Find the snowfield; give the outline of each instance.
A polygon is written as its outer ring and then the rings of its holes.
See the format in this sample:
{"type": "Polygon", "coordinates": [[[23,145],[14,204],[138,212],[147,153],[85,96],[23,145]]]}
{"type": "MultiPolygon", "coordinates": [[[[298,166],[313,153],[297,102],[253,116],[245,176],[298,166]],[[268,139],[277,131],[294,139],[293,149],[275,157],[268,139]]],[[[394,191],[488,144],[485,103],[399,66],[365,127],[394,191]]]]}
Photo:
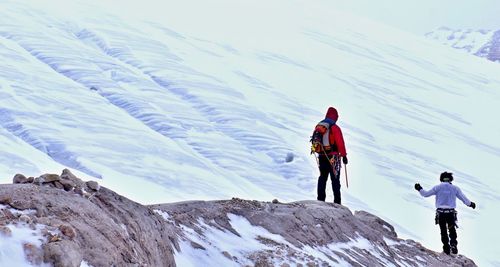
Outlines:
{"type": "MultiPolygon", "coordinates": [[[[480,266],[498,266],[500,232],[495,231],[500,207],[500,183],[495,169],[500,159],[500,128],[496,117],[500,112],[500,66],[374,22],[336,11],[333,3],[324,0],[256,2],[220,0],[205,2],[144,1],[117,5],[111,1],[82,1],[78,4],[59,1],[16,1],[6,0],[0,12],[0,172],[4,184],[17,173],[36,175],[69,168],[82,177],[95,180],[119,193],[144,204],[200,199],[225,199],[236,197],[247,199],[291,201],[316,198],[316,161],[309,153],[309,135],[330,105],[339,109],[339,123],[347,145],[349,188],[345,187],[344,170],[342,176],[343,204],[354,210],[367,210],[389,221],[403,237],[411,238],[436,251],[441,251],[438,227],[434,225],[434,200],[421,198],[413,188],[415,181],[427,189],[438,183],[439,172],[450,171],[455,174],[455,183],[479,208],[473,210],[459,203],[459,252],[471,258],[480,266]],[[293,162],[284,160],[292,152],[293,162]]],[[[354,240],[349,246],[363,245],[363,240],[354,240]]],[[[333,201],[330,188],[326,201],[333,201]]],[[[231,218],[236,223],[246,223],[236,218],[231,218]]]]}

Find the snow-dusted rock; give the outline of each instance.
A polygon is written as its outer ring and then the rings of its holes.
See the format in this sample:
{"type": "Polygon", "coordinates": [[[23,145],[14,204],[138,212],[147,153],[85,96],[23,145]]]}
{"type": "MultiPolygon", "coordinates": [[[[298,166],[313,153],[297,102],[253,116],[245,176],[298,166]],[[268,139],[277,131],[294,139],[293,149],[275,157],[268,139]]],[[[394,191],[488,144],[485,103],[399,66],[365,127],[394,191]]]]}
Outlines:
{"type": "Polygon", "coordinates": [[[247,265],[264,266],[434,266],[475,266],[474,262],[462,256],[452,257],[426,249],[414,241],[399,239],[393,227],[388,223],[376,216],[363,211],[352,214],[348,208],[340,205],[315,201],[302,201],[290,203],[270,203],[237,199],[225,201],[198,201],[153,205],[152,208],[169,214],[169,219],[175,222],[177,234],[180,236],[181,250],[175,259],[183,262],[188,261],[183,255],[197,255],[198,261],[190,262],[196,264],[205,261],[214,264],[227,265],[228,261],[241,266],[247,265]]]}
{"type": "Polygon", "coordinates": [[[52,264],[56,267],[71,267],[80,266],[82,259],[81,249],[77,243],[66,240],[62,240],[55,242],[51,242],[44,245],[44,261],[52,264]]]}
{"type": "Polygon", "coordinates": [[[34,244],[29,242],[27,242],[23,244],[23,249],[27,259],[29,263],[33,264],[31,265],[39,266],[43,261],[44,254],[43,250],[34,244]]]}
{"type": "MultiPolygon", "coordinates": [[[[9,202],[0,203],[19,213],[31,210],[30,214],[38,225],[42,225],[46,228],[44,232],[43,259],[55,266],[79,266],[83,259],[91,266],[174,266],[173,249],[176,239],[173,233],[173,226],[165,222],[149,208],[129,200],[103,187],[90,200],[75,193],[47,186],[31,184],[12,184],[10,185],[0,185],[0,199],[9,202]],[[125,226],[125,232],[121,225],[125,226]]],[[[13,212],[2,212],[1,214],[8,214],[13,212]]]]}
{"type": "Polygon", "coordinates": [[[0,236],[8,237],[12,236],[12,230],[11,232],[10,228],[6,227],[7,226],[0,225],[0,236]]]}

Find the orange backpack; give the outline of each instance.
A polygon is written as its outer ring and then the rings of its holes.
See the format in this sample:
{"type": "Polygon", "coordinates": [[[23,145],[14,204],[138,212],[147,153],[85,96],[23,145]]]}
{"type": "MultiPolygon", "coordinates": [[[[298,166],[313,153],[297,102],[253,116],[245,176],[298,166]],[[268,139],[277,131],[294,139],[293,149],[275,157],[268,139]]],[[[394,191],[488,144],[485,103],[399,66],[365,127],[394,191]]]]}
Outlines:
{"type": "Polygon", "coordinates": [[[314,153],[319,153],[324,151],[326,152],[330,150],[331,146],[329,138],[330,131],[332,126],[335,125],[335,121],[331,119],[327,118],[318,123],[316,126],[310,141],[311,143],[311,154],[314,153]]]}

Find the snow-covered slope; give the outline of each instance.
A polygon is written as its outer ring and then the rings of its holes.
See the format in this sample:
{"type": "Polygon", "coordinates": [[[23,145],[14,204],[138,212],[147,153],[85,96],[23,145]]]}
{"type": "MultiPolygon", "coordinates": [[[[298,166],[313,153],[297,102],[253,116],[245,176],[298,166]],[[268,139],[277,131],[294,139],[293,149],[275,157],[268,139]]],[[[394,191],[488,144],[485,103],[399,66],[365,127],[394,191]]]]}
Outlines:
{"type": "Polygon", "coordinates": [[[432,42],[368,21],[337,12],[330,2],[275,1],[261,5],[239,1],[217,0],[209,3],[164,1],[161,6],[155,1],[146,0],[136,4],[124,2],[118,6],[110,1],[83,2],[3,1],[0,14],[0,173],[5,183],[17,172],[36,175],[69,167],[82,177],[101,179],[102,184],[141,203],[157,203],[196,199],[220,199],[234,197],[264,200],[275,198],[285,201],[314,199],[317,173],[315,160],[309,153],[308,140],[312,128],[330,105],[338,108],[349,154],[349,189],[343,187],[344,204],[355,210],[367,210],[389,221],[404,236],[410,237],[435,250],[441,249],[437,227],[433,223],[433,200],[419,198],[412,184],[418,181],[427,189],[438,182],[439,173],[446,170],[455,172],[456,183],[479,207],[475,210],[459,206],[459,250],[482,266],[495,265],[499,249],[495,242],[500,236],[494,229],[498,218],[500,180],[495,177],[495,166],[500,156],[499,127],[495,115],[500,113],[500,65],[462,54],[432,42]],[[292,162],[285,162],[288,153],[295,155],[292,162]]]}
{"type": "Polygon", "coordinates": [[[491,30],[455,30],[445,27],[441,27],[436,30],[425,34],[427,38],[434,40],[451,47],[478,56],[486,58],[492,61],[500,61],[500,30],[495,31],[491,30]]]}

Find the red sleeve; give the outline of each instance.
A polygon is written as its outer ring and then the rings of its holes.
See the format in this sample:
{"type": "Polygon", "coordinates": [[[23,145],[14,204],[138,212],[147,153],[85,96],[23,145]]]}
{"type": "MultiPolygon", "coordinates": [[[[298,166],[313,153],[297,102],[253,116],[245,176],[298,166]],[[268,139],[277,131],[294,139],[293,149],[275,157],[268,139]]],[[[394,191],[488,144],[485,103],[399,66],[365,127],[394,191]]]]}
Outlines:
{"type": "Polygon", "coordinates": [[[332,126],[332,130],[334,137],[334,141],[337,146],[340,156],[346,156],[347,152],[346,150],[342,132],[340,128],[336,124],[333,128],[332,126]]]}

